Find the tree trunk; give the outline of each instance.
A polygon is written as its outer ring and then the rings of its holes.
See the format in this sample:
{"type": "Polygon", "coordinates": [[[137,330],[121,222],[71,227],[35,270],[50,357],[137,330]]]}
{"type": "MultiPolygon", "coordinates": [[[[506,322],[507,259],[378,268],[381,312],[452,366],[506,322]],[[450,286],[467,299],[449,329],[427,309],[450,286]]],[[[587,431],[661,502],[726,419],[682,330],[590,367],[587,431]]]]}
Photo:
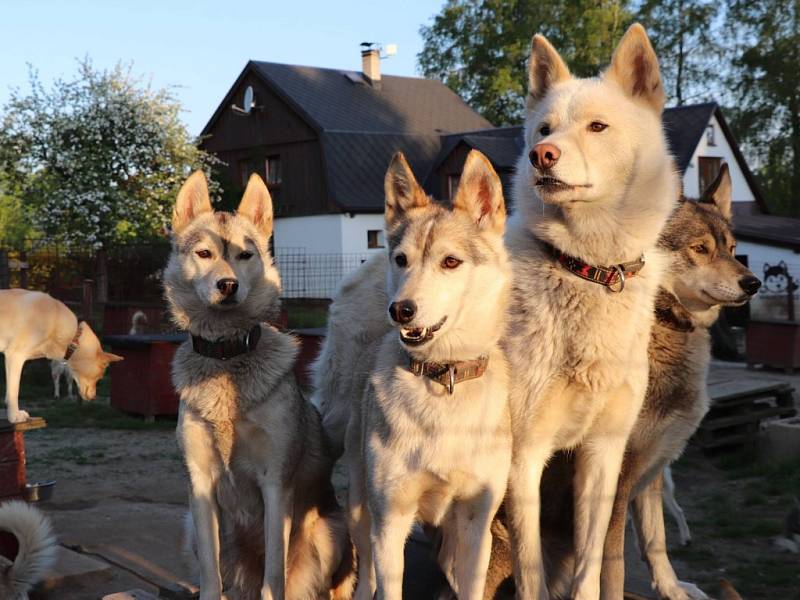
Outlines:
{"type": "Polygon", "coordinates": [[[684,52],[684,4],[682,0],[679,3],[679,9],[678,18],[679,22],[678,43],[677,67],[675,87],[676,86],[675,92],[677,105],[679,106],[683,105],[682,82],[684,61],[685,59],[684,52]]]}

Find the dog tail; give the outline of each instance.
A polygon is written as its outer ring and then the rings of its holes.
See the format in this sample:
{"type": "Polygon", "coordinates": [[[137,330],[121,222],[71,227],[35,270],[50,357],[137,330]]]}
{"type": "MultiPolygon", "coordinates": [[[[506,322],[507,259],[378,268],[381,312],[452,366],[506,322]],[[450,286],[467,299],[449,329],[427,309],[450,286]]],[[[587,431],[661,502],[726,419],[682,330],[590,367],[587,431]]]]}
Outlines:
{"type": "Polygon", "coordinates": [[[742,596],[737,592],[733,586],[728,580],[724,579],[720,579],[720,588],[722,595],[722,600],[743,600],[742,596]]]}
{"type": "Polygon", "coordinates": [[[20,501],[10,501],[0,505],[0,531],[7,532],[14,536],[18,545],[18,552],[11,565],[7,570],[0,570],[0,587],[11,591],[10,598],[24,598],[29,590],[43,578],[55,561],[56,549],[56,541],[50,520],[40,511],[20,501]]]}

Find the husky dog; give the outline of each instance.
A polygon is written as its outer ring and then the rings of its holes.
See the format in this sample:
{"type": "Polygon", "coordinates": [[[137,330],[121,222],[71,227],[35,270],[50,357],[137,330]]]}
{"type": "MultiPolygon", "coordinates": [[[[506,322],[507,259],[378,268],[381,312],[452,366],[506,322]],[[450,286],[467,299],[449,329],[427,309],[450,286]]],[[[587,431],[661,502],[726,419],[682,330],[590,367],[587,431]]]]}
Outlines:
{"type": "MultiPolygon", "coordinates": [[[[606,537],[602,575],[602,597],[606,600],[620,600],[623,596],[624,574],[624,532],[627,507],[632,498],[634,520],[643,556],[651,571],[653,586],[660,598],[672,600],[705,599],[706,595],[692,584],[679,582],[667,556],[662,503],[662,470],[680,454],[709,408],[709,400],[706,389],[706,376],[710,355],[709,327],[715,322],[721,307],[744,305],[758,290],[761,282],[734,257],[735,242],[731,229],[731,183],[727,165],[723,166],[717,177],[698,201],[684,199],[675,210],[662,233],[659,245],[666,254],[667,266],[655,304],[656,321],[652,329],[648,351],[650,368],[648,391],[641,411],[630,435],[616,493],[613,513],[606,537]]],[[[569,458],[563,455],[546,470],[543,486],[543,531],[551,593],[556,597],[568,597],[570,573],[568,567],[573,549],[563,543],[564,536],[569,535],[571,511],[564,511],[563,497],[570,495],[571,475],[569,458]]],[[[503,523],[494,523],[493,528],[498,557],[490,566],[490,580],[496,583],[492,589],[487,588],[487,597],[494,598],[500,583],[511,574],[510,553],[503,523]]]]}
{"type": "Polygon", "coordinates": [[[10,501],[0,504],[0,532],[8,532],[15,537],[19,548],[13,563],[0,554],[0,598],[8,600],[27,600],[29,590],[43,578],[55,561],[56,549],[56,541],[50,521],[39,510],[20,501],[10,501]]]}
{"type": "Polygon", "coordinates": [[[198,171],[181,188],[173,214],[173,249],[165,274],[165,290],[174,322],[192,337],[177,350],[173,365],[173,380],[181,399],[177,434],[190,477],[191,526],[187,533],[195,552],[201,579],[201,599],[219,600],[225,590],[231,598],[344,599],[352,594],[354,558],[343,512],[336,502],[330,479],[332,462],[326,452],[318,412],[302,396],[292,371],[298,348],[295,338],[263,323],[278,312],[280,281],[267,247],[273,224],[271,198],[261,178],[252,175],[236,213],[212,212],[205,175],[198,171]]]}
{"type": "Polygon", "coordinates": [[[661,235],[661,246],[668,252],[669,266],[656,300],[656,322],[652,332],[649,349],[650,376],[647,396],[628,443],[605,547],[603,566],[603,598],[622,598],[624,582],[624,531],[628,504],[631,498],[641,549],[651,571],[654,588],[662,598],[673,600],[702,597],[693,586],[681,587],[665,553],[662,490],[662,473],[665,467],[679,456],[709,408],[706,377],[710,354],[709,328],[717,320],[721,307],[745,305],[758,290],[762,283],[734,257],[735,243],[731,229],[731,181],[727,165],[723,165],[717,177],[698,202],[683,200],[661,235]]]}
{"type": "Polygon", "coordinates": [[[510,282],[510,267],[503,244],[505,210],[500,180],[483,154],[473,151],[468,158],[451,208],[433,202],[419,187],[402,153],[394,156],[386,176],[386,229],[389,242],[387,284],[390,301],[384,309],[393,329],[380,340],[361,403],[355,401],[346,435],[351,531],[360,557],[357,599],[370,600],[377,584],[377,599],[401,600],[404,545],[415,519],[444,527],[449,562],[444,569],[460,599],[482,599],[491,546],[490,524],[505,492],[511,456],[510,420],[506,396],[508,384],[507,364],[498,343],[504,328],[506,300],[510,282]]]}
{"type": "Polygon", "coordinates": [[[547,461],[559,449],[575,449],[575,563],[570,597],[576,600],[599,598],[601,558],[626,442],[643,401],[648,381],[647,345],[653,318],[654,299],[663,271],[663,258],[656,248],[657,238],[678,198],[678,179],[662,128],[663,91],[657,59],[643,28],[636,23],[624,35],[607,70],[597,79],[574,79],[559,54],[542,35],[533,37],[529,69],[529,92],[525,131],[526,150],[517,165],[512,191],[517,209],[507,236],[514,274],[509,322],[504,344],[510,363],[514,457],[509,478],[508,511],[518,597],[539,600],[548,598],[540,540],[540,480],[547,461]]]}
{"type": "Polygon", "coordinates": [[[19,386],[24,363],[29,359],[44,358],[64,361],[77,384],[79,393],[84,400],[94,400],[96,393],[96,384],[102,378],[109,363],[124,360],[122,357],[103,351],[100,341],[86,322],[79,322],[73,312],[61,302],[44,293],[19,289],[0,290],[0,350],[5,356],[7,419],[13,423],[25,422],[29,417],[29,413],[19,409],[19,386]]]}

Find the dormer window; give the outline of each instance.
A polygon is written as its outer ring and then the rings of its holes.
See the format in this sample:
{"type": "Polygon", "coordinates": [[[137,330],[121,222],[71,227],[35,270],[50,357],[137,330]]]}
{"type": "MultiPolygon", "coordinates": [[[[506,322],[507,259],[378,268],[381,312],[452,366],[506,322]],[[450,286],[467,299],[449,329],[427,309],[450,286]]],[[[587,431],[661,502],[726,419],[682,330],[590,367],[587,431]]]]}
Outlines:
{"type": "Polygon", "coordinates": [[[706,141],[708,146],[716,146],[715,139],[715,128],[713,124],[709,124],[706,129],[706,141]]]}

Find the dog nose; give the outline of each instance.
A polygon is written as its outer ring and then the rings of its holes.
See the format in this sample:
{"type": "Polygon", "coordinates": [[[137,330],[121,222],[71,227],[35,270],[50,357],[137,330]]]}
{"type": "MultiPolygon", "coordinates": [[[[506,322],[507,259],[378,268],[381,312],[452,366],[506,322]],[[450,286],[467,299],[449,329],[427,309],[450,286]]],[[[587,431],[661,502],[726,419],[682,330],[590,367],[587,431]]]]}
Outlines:
{"type": "Polygon", "coordinates": [[[417,308],[415,302],[411,300],[405,300],[398,302],[394,302],[390,305],[389,310],[391,318],[396,322],[402,324],[409,323],[415,316],[417,308]]]}
{"type": "Polygon", "coordinates": [[[756,277],[751,275],[741,278],[738,282],[742,290],[749,295],[754,295],[758,291],[761,286],[761,281],[756,277]]]}
{"type": "Polygon", "coordinates": [[[225,278],[218,280],[217,287],[224,297],[229,297],[235,294],[238,289],[238,281],[233,278],[225,278]]]}
{"type": "Polygon", "coordinates": [[[560,157],[560,152],[559,148],[552,144],[542,143],[534,145],[529,157],[532,165],[538,169],[550,169],[555,165],[560,157]]]}

